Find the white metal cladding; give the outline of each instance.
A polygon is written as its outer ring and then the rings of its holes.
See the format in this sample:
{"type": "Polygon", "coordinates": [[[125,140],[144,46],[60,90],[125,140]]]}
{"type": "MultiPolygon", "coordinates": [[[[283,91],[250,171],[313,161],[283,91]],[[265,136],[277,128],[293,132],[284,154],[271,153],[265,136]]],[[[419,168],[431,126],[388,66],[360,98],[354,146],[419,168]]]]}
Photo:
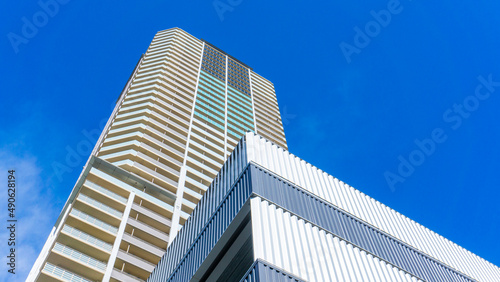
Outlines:
{"type": "Polygon", "coordinates": [[[326,201],[320,201],[318,197],[288,183],[278,178],[270,172],[266,172],[252,164],[244,168],[246,156],[244,149],[245,140],[243,139],[222,170],[217,179],[210,187],[192,216],[169,249],[150,278],[150,281],[163,281],[167,279],[174,281],[182,281],[191,278],[211,250],[251,193],[255,193],[271,201],[297,215],[324,229],[333,236],[340,236],[346,240],[363,248],[363,252],[371,251],[370,256],[384,258],[388,263],[432,281],[467,281],[468,279],[452,271],[392,238],[376,230],[345,212],[338,210],[332,205],[326,201]],[[238,177],[237,185],[232,185],[238,177]],[[246,175],[251,170],[251,177],[246,175]]]}
{"type": "Polygon", "coordinates": [[[309,192],[290,183],[271,172],[252,163],[250,167],[252,178],[252,193],[261,197],[288,211],[318,227],[339,237],[386,261],[427,281],[474,281],[471,278],[459,273],[433,258],[426,255],[405,243],[357,218],[309,192]]]}
{"type": "Polygon", "coordinates": [[[254,244],[254,256],[269,262],[291,273],[308,281],[423,281],[408,273],[339,238],[332,234],[311,224],[259,197],[254,197],[251,201],[252,224],[254,244]]]}
{"type": "Polygon", "coordinates": [[[284,281],[303,282],[304,280],[294,277],[281,269],[264,261],[260,259],[257,259],[252,266],[248,271],[244,277],[239,282],[265,282],[269,281],[278,282],[284,281]]]}
{"type": "MultiPolygon", "coordinates": [[[[386,260],[414,273],[420,273],[429,279],[435,281],[466,281],[466,278],[453,273],[436,270],[435,266],[428,267],[430,259],[420,255],[381,233],[370,227],[356,227],[354,222],[363,222],[355,218],[345,219],[337,212],[337,221],[339,225],[335,228],[328,224],[329,219],[325,219],[329,214],[316,209],[321,205],[308,204],[288,192],[270,182],[266,184],[262,175],[252,172],[252,186],[251,190],[286,207],[294,213],[298,212],[308,220],[319,223],[322,228],[329,227],[325,230],[333,230],[350,241],[353,240],[359,246],[372,250],[377,256],[382,255],[386,260]],[[311,207],[310,211],[306,209],[297,203],[311,207]],[[344,232],[339,232],[339,228],[344,228],[344,232]],[[428,277],[441,277],[434,280],[428,277]]],[[[197,248],[202,248],[202,252],[194,250],[194,243],[203,231],[208,221],[215,220],[215,214],[222,214],[217,211],[219,204],[224,198],[234,182],[247,163],[245,148],[245,138],[239,144],[205,195],[200,202],[193,215],[167,252],[158,266],[161,270],[149,281],[162,281],[169,277],[173,270],[178,268],[180,262],[187,253],[191,251],[191,257],[198,257],[198,261],[194,264],[182,262],[182,269],[176,271],[183,272],[176,278],[186,278],[195,271],[203,257],[208,253],[215,243],[232,217],[223,216],[226,222],[219,226],[211,224],[212,230],[205,237],[211,240],[203,242],[197,248]]],[[[233,197],[245,200],[250,190],[244,189],[246,193],[232,193],[233,197]]],[[[248,155],[254,155],[259,151],[248,145],[248,155]]],[[[234,208],[238,209],[239,205],[233,206],[229,211],[235,212],[234,208]]]]}
{"type": "Polygon", "coordinates": [[[491,263],[463,248],[368,196],[279,147],[257,135],[250,133],[246,133],[246,143],[248,150],[248,162],[253,161],[302,188],[343,209],[374,226],[452,267],[480,281],[500,281],[500,269],[491,263]]]}
{"type": "MultiPolygon", "coordinates": [[[[234,185],[230,183],[217,187],[219,191],[229,191],[214,209],[208,205],[204,205],[205,211],[193,215],[187,226],[192,232],[181,233],[176,239],[179,243],[175,249],[170,248],[151,277],[149,281],[183,281],[191,278],[203,261],[211,251],[233,219],[251,194],[257,195],[273,202],[313,225],[336,237],[341,238],[362,251],[387,263],[414,274],[429,281],[472,281],[451,270],[434,260],[422,255],[416,251],[385,234],[376,230],[348,214],[337,210],[332,205],[301,189],[281,180],[270,172],[267,172],[253,164],[249,164],[234,185]],[[199,224],[194,229],[192,222],[199,224]],[[202,219],[207,215],[211,216],[206,220],[202,219]]],[[[261,245],[261,240],[257,239],[253,243],[257,247],[269,248],[261,245]]],[[[302,256],[296,253],[287,253],[282,256],[302,256]]],[[[269,234],[277,234],[272,228],[265,231],[269,234]]],[[[282,224],[278,219],[272,224],[282,224]]]]}

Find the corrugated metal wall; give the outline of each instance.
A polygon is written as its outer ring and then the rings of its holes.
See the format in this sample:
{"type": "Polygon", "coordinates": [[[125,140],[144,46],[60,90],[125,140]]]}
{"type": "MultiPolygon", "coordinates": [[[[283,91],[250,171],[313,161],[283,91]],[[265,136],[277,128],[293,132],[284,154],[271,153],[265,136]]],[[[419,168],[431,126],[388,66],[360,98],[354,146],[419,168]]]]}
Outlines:
{"type": "MultiPolygon", "coordinates": [[[[252,164],[250,168],[252,177],[252,191],[267,200],[287,210],[301,218],[343,239],[404,270],[428,281],[474,281],[462,275],[440,262],[426,255],[386,233],[378,230],[372,226],[312,194],[281,179],[274,174],[262,168],[258,168],[252,164]]],[[[279,220],[274,223],[279,225],[279,220]]]]}
{"type": "MultiPolygon", "coordinates": [[[[321,230],[343,242],[350,242],[349,245],[372,258],[391,266],[411,278],[410,272],[429,281],[472,281],[443,265],[385,234],[378,231],[357,219],[297,187],[250,163],[233,186],[229,183],[230,190],[213,212],[208,211],[209,206],[204,206],[206,211],[192,216],[193,222],[202,222],[200,230],[193,238],[191,233],[179,234],[177,240],[183,243],[175,246],[185,247],[184,251],[178,247],[176,249],[170,248],[148,281],[185,281],[190,279],[218,241],[250,195],[259,195],[294,214],[294,218],[306,219],[311,228],[321,230]],[[198,220],[208,214],[212,215],[204,222],[198,220]]],[[[276,259],[293,257],[296,265],[311,263],[316,273],[320,267],[324,273],[328,273],[329,269],[320,264],[330,261],[329,257],[323,254],[307,257],[304,262],[304,254],[300,250],[308,247],[301,244],[306,241],[310,244],[321,244],[311,238],[295,238],[293,242],[303,242],[292,246],[279,246],[275,248],[275,243],[288,236],[297,236],[297,232],[288,228],[287,233],[280,235],[279,227],[287,224],[281,216],[278,220],[272,213],[257,217],[252,214],[252,221],[259,220],[269,224],[269,228],[255,227],[254,247],[256,251],[256,256],[275,264],[301,277],[305,277],[303,272],[276,259]]],[[[370,263],[362,264],[360,260],[355,262],[344,259],[341,268],[351,268],[353,263],[368,273],[372,270],[370,263]]],[[[306,277],[310,281],[327,281],[325,277],[306,277]]],[[[218,190],[228,191],[227,186],[221,185],[218,190]]],[[[347,271],[344,277],[350,277],[347,271]]]]}
{"type": "Polygon", "coordinates": [[[254,232],[255,248],[255,256],[273,264],[309,281],[422,281],[402,270],[329,233],[266,201],[256,197],[251,200],[252,224],[254,232]]]}
{"type": "MultiPolygon", "coordinates": [[[[401,241],[396,237],[405,232],[403,222],[428,230],[348,186],[290,154],[248,132],[238,145],[179,234],[171,245],[148,281],[165,281],[170,277],[175,281],[185,281],[190,279],[251,194],[262,198],[286,209],[288,213],[267,210],[267,215],[261,217],[255,230],[266,230],[254,239],[255,253],[263,259],[309,281],[328,281],[332,279],[348,279],[345,281],[361,281],[368,277],[380,277],[378,281],[417,281],[419,277],[429,281],[472,281],[467,277],[401,241]],[[373,222],[383,222],[400,231],[393,235],[385,229],[374,226],[373,222]],[[294,184],[261,167],[272,167],[283,176],[290,177],[294,184]],[[343,203],[343,210],[329,202],[343,203]],[[356,203],[354,194],[364,198],[356,203]],[[310,256],[304,256],[305,249],[309,252],[310,256]],[[371,219],[363,222],[363,217],[371,219]],[[258,165],[249,164],[250,160],[258,165]],[[297,183],[303,184],[298,188],[297,183]]],[[[479,281],[498,281],[492,272],[483,274],[476,261],[471,263],[470,268],[475,270],[475,274],[486,278],[479,281]]],[[[457,255],[452,253],[445,256],[457,255]]]]}
{"type": "Polygon", "coordinates": [[[248,150],[248,159],[274,172],[282,177],[356,216],[365,221],[458,270],[480,281],[500,281],[500,269],[496,266],[410,219],[333,177],[257,135],[247,132],[246,139],[248,150]]]}
{"type": "Polygon", "coordinates": [[[259,259],[254,263],[245,276],[245,277],[240,280],[240,282],[288,282],[290,281],[295,282],[305,282],[305,281],[295,277],[272,265],[259,259]]]}

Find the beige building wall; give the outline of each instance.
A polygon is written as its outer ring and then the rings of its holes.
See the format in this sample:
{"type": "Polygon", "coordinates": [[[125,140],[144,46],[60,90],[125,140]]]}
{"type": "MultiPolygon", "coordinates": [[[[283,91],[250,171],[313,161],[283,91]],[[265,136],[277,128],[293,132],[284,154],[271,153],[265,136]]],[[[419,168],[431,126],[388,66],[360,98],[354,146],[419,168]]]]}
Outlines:
{"type": "Polygon", "coordinates": [[[242,63],[205,41],[198,39],[178,28],[158,32],[130,78],[91,156],[77,182],[29,276],[27,281],[141,281],[147,278],[171,241],[187,219],[239,139],[248,131],[254,131],[286,149],[286,142],[273,84],[242,63]]]}

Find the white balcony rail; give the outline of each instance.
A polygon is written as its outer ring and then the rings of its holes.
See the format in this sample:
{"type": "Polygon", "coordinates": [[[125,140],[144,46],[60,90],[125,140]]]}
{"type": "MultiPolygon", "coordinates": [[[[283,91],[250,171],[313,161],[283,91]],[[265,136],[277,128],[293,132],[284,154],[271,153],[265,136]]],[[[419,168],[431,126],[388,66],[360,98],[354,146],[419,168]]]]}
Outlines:
{"type": "Polygon", "coordinates": [[[106,267],[106,264],[91,257],[73,249],[59,243],[56,243],[53,249],[54,250],[58,252],[68,256],[82,263],[95,268],[105,271],[106,267]]]}
{"type": "Polygon", "coordinates": [[[116,200],[121,203],[126,204],[127,200],[126,198],[121,196],[102,187],[88,180],[86,180],[85,185],[86,185],[91,188],[116,200]]]}
{"type": "Polygon", "coordinates": [[[73,273],[56,266],[49,263],[46,263],[43,269],[43,272],[50,274],[59,278],[64,281],[73,282],[93,282],[90,280],[88,280],[73,273]]]}
{"type": "Polygon", "coordinates": [[[77,198],[77,199],[90,205],[100,209],[118,218],[122,218],[123,214],[120,212],[96,200],[84,194],[80,194],[77,198]]]}
{"type": "Polygon", "coordinates": [[[101,228],[114,234],[116,234],[118,230],[119,229],[102,221],[87,214],[73,208],[69,215],[72,215],[84,221],[101,228]]]}
{"type": "Polygon", "coordinates": [[[107,243],[88,234],[68,225],[64,225],[63,229],[62,230],[67,233],[91,245],[99,247],[105,250],[110,252],[112,249],[112,245],[107,243]]]}

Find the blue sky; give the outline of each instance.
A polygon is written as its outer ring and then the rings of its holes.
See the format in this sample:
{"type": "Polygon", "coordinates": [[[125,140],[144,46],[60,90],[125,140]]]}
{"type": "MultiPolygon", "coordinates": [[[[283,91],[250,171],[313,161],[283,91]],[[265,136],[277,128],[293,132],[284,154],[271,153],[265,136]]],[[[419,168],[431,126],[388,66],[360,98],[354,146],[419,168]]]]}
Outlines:
{"type": "MultiPolygon", "coordinates": [[[[63,0],[55,1],[8,2],[0,12],[2,18],[0,47],[2,63],[0,117],[0,167],[5,178],[7,168],[16,168],[18,179],[18,280],[23,281],[30,269],[90,153],[89,146],[94,132],[100,131],[133,68],[157,31],[173,27],[180,27],[197,37],[205,39],[252,67],[275,84],[290,151],[327,172],[495,264],[500,265],[500,246],[497,242],[500,232],[500,172],[500,113],[500,33],[499,2],[393,0],[328,2],[223,0],[211,1],[125,1],[115,2],[63,0]]],[[[0,279],[12,281],[1,261],[0,279]]],[[[0,205],[6,205],[6,194],[1,192],[0,205]]],[[[3,243],[8,235],[3,228],[0,232],[3,243]]],[[[4,261],[7,249],[6,245],[0,249],[4,261]]],[[[5,223],[7,213],[3,210],[0,220],[5,223]]]]}

